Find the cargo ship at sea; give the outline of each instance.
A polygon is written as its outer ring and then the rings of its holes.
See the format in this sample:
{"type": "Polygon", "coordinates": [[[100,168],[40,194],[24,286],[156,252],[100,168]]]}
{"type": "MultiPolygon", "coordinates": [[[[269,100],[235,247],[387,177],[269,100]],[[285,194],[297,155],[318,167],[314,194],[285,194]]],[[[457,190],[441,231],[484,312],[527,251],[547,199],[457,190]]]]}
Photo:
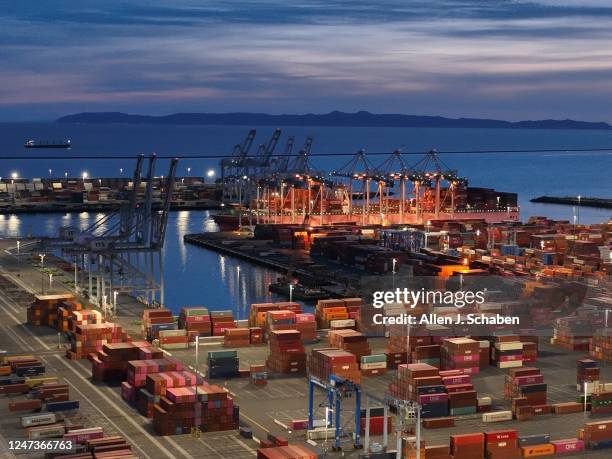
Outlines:
{"type": "Polygon", "coordinates": [[[39,141],[31,139],[24,142],[24,147],[29,149],[32,148],[42,148],[65,149],[71,149],[72,145],[70,140],[52,141],[51,142],[47,141],[39,141]]]}

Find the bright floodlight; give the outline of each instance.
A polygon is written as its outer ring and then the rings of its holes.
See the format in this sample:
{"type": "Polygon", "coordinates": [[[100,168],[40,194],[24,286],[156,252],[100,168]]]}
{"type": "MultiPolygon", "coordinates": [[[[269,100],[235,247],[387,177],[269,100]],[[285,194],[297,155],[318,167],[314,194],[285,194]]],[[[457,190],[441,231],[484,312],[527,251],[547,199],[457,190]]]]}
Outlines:
{"type": "Polygon", "coordinates": [[[16,172],[12,172],[11,174],[11,178],[13,179],[17,179],[18,177],[18,173],[16,172]]]}
{"type": "Polygon", "coordinates": [[[83,172],[82,174],[82,178],[84,179],[88,178],[88,172],[83,172]]]}
{"type": "Polygon", "coordinates": [[[215,171],[212,169],[211,169],[207,171],[207,176],[209,177],[213,177],[215,175],[215,171]]]}

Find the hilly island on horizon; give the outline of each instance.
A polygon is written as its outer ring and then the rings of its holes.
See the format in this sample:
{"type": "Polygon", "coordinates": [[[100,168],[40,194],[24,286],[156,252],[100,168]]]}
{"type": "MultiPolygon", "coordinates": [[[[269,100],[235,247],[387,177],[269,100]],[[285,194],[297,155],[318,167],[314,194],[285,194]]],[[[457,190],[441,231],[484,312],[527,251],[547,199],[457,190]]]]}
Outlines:
{"type": "Polygon", "coordinates": [[[516,129],[563,129],[608,130],[612,129],[610,124],[603,122],[591,122],[567,119],[559,120],[552,119],[538,120],[509,121],[493,119],[469,118],[451,118],[439,116],[429,116],[398,114],[378,114],[362,111],[352,113],[333,111],[326,114],[277,114],[237,112],[227,113],[177,113],[166,115],[141,115],[118,112],[86,112],[68,115],[58,118],[56,122],[66,124],[162,124],[185,125],[271,125],[278,126],[383,127],[418,127],[516,129]]]}

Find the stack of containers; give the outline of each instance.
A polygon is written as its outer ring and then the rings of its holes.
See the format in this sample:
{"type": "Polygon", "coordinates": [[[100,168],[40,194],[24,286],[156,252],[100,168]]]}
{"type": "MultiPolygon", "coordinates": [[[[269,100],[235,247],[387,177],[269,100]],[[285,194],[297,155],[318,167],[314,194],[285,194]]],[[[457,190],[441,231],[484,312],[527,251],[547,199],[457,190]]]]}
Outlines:
{"type": "Polygon", "coordinates": [[[474,433],[470,434],[450,435],[450,448],[453,459],[484,459],[485,449],[485,435],[482,433],[474,433]]]}
{"type": "Polygon", "coordinates": [[[250,327],[263,327],[265,324],[266,316],[266,312],[270,311],[279,310],[275,303],[261,303],[259,304],[250,304],[248,323],[250,327]]]}
{"type": "Polygon", "coordinates": [[[94,459],[101,458],[99,459],[106,458],[119,457],[122,459],[137,459],[137,456],[131,453],[131,446],[122,436],[113,436],[111,437],[104,437],[96,439],[90,439],[85,441],[85,446],[94,459]]]}
{"type": "Polygon", "coordinates": [[[608,414],[612,413],[612,391],[602,391],[596,393],[591,396],[591,413],[595,415],[598,414],[608,414]]]}
{"type": "Polygon", "coordinates": [[[225,378],[238,376],[239,370],[239,364],[238,355],[236,350],[224,350],[222,351],[210,351],[208,354],[207,364],[208,368],[208,374],[210,378],[225,378]]]}
{"type": "Polygon", "coordinates": [[[480,347],[479,352],[479,367],[481,370],[486,368],[490,365],[491,351],[490,344],[491,344],[489,340],[479,340],[478,342],[480,347]]]}
{"type": "Polygon", "coordinates": [[[61,332],[66,332],[71,330],[70,322],[70,318],[73,317],[73,312],[82,310],[82,306],[80,302],[65,300],[58,303],[57,314],[58,316],[56,329],[61,332]]]}
{"type": "Polygon", "coordinates": [[[174,372],[169,372],[153,373],[147,374],[146,379],[145,387],[138,389],[136,396],[136,406],[141,415],[151,418],[153,415],[154,404],[159,402],[160,396],[165,396],[168,388],[185,387],[191,387],[196,385],[196,375],[187,371],[178,371],[174,372]]]}
{"type": "Polygon", "coordinates": [[[555,452],[555,447],[550,442],[550,434],[540,434],[538,435],[525,435],[519,436],[519,445],[521,449],[521,453],[523,457],[552,456],[555,452]]]}
{"type": "Polygon", "coordinates": [[[343,350],[332,348],[323,348],[319,349],[313,349],[309,361],[309,374],[318,378],[324,381],[328,381],[331,375],[338,376],[358,384],[361,382],[361,375],[355,355],[349,352],[343,350]]]}
{"type": "Polygon", "coordinates": [[[448,394],[449,406],[449,413],[452,415],[462,415],[473,414],[477,412],[479,405],[477,395],[472,382],[471,375],[462,373],[462,370],[446,370],[439,373],[445,390],[448,394]]]}
{"type": "Polygon", "coordinates": [[[159,332],[163,330],[176,330],[177,326],[170,310],[165,308],[158,309],[146,309],[143,311],[142,326],[142,334],[149,342],[160,337],[159,332]]]}
{"type": "Polygon", "coordinates": [[[310,313],[296,313],[295,318],[295,329],[300,331],[303,343],[307,343],[315,341],[317,338],[317,333],[316,320],[314,314],[310,313]]]}
{"type": "Polygon", "coordinates": [[[417,390],[418,387],[425,386],[429,386],[425,393],[441,393],[445,391],[439,369],[427,364],[402,364],[397,367],[397,371],[395,377],[389,385],[389,392],[392,397],[399,399],[417,401],[418,394],[424,390],[417,390]]]}
{"type": "Polygon", "coordinates": [[[487,459],[519,459],[522,457],[518,442],[518,432],[515,430],[503,430],[499,431],[489,432],[485,433],[485,449],[487,459]]]}
{"type": "Polygon", "coordinates": [[[550,408],[547,404],[546,384],[544,383],[543,376],[538,368],[524,367],[520,368],[510,369],[509,373],[505,378],[504,393],[505,398],[511,400],[513,413],[517,420],[528,420],[537,414],[547,414],[551,412],[550,408]]]}
{"type": "Polygon", "coordinates": [[[129,361],[127,368],[127,380],[122,385],[122,395],[127,402],[133,404],[135,401],[135,397],[137,389],[145,387],[148,374],[183,370],[183,365],[177,359],[171,358],[164,358],[160,359],[140,360],[129,361]]]}
{"type": "Polygon", "coordinates": [[[441,364],[441,346],[438,344],[432,344],[430,345],[416,346],[411,354],[411,362],[416,363],[425,363],[439,368],[441,364]]]}
{"type": "MultiPolygon", "coordinates": [[[[530,329],[528,330],[521,330],[519,336],[520,340],[523,344],[523,362],[535,362],[537,359],[539,347],[539,338],[536,329],[530,329]]],[[[539,324],[541,323],[537,322],[539,324]]]]}
{"type": "Polygon", "coordinates": [[[590,356],[599,360],[603,360],[608,362],[612,362],[612,331],[607,331],[604,329],[598,329],[592,337],[592,341],[590,345],[590,356]]]}
{"type": "Polygon", "coordinates": [[[229,328],[224,330],[224,337],[223,346],[228,348],[243,347],[249,346],[251,343],[251,338],[250,340],[251,333],[249,328],[237,328],[231,329],[229,328]]]}
{"type": "Polygon", "coordinates": [[[160,435],[174,435],[190,433],[194,427],[206,432],[233,430],[238,428],[239,412],[238,407],[233,404],[233,400],[224,389],[218,386],[205,383],[196,387],[168,388],[165,396],[161,396],[158,404],[154,404],[153,417],[153,428],[160,435]]]}
{"type": "MultiPolygon", "coordinates": [[[[370,423],[369,434],[377,436],[384,434],[384,423],[385,419],[384,412],[384,408],[379,407],[377,408],[370,408],[370,423]]],[[[364,436],[366,429],[367,409],[362,409],[360,413],[360,433],[364,436]]],[[[393,416],[388,413],[387,416],[387,433],[390,434],[393,432],[393,416]]]]}
{"type": "Polygon", "coordinates": [[[212,324],[212,336],[224,336],[225,329],[230,329],[237,328],[233,318],[233,314],[231,310],[227,310],[223,311],[211,311],[210,316],[212,324]]]}
{"type": "Polygon", "coordinates": [[[56,328],[58,324],[58,307],[61,302],[68,300],[70,301],[74,299],[73,295],[67,294],[55,294],[53,295],[35,295],[35,301],[27,308],[27,320],[29,324],[37,326],[47,325],[56,328]]]}
{"type": "Polygon", "coordinates": [[[494,345],[491,350],[491,360],[495,363],[498,368],[514,368],[522,366],[523,350],[523,343],[520,341],[518,336],[512,335],[499,335],[494,337],[494,345]]]}
{"type": "Polygon", "coordinates": [[[270,311],[266,313],[266,318],[264,332],[264,337],[267,338],[272,330],[290,330],[295,329],[296,318],[296,314],[292,311],[286,310],[277,310],[275,311],[270,311]]]}
{"type": "Polygon", "coordinates": [[[602,421],[586,423],[579,437],[584,440],[586,448],[591,449],[601,449],[612,448],[612,420],[604,420],[602,421]]]}
{"type": "Polygon", "coordinates": [[[378,354],[374,355],[366,355],[362,356],[360,360],[360,364],[361,374],[364,376],[380,376],[386,374],[387,370],[387,358],[385,354],[378,354]]]}
{"type": "Polygon", "coordinates": [[[183,329],[167,329],[158,331],[160,347],[164,349],[184,349],[188,348],[189,344],[189,339],[187,334],[187,330],[183,329]]]}
{"type": "Polygon", "coordinates": [[[270,370],[278,373],[293,374],[303,374],[306,370],[306,353],[301,338],[301,333],[296,330],[275,330],[270,332],[269,337],[270,354],[266,361],[266,365],[270,370]]]}
{"type": "Polygon", "coordinates": [[[571,351],[588,351],[592,334],[592,323],[589,319],[571,316],[556,319],[554,327],[553,336],[550,343],[571,351]]]}
{"type": "Polygon", "coordinates": [[[352,330],[331,330],[328,334],[330,346],[336,348],[345,350],[356,356],[358,362],[361,362],[362,357],[371,354],[371,350],[366,337],[363,333],[352,330]]]}
{"type": "Polygon", "coordinates": [[[479,372],[480,348],[479,342],[468,338],[450,338],[443,341],[441,356],[443,369],[460,369],[466,374],[476,374],[479,372]]]}
{"type": "Polygon", "coordinates": [[[590,359],[579,359],[577,362],[577,370],[576,389],[579,391],[585,391],[585,382],[586,384],[588,393],[592,393],[595,386],[599,383],[600,377],[600,369],[599,364],[597,361],[590,359]]]}
{"type": "Polygon", "coordinates": [[[267,374],[265,365],[257,365],[251,364],[249,370],[251,384],[258,386],[265,386],[267,383],[267,374]]]}
{"type": "Polygon", "coordinates": [[[67,357],[73,360],[85,358],[91,353],[96,353],[102,350],[104,344],[111,343],[120,343],[129,341],[129,337],[122,327],[117,324],[109,322],[104,323],[76,325],[74,332],[70,334],[70,341],[71,347],[67,352],[67,357]]]}
{"type": "Polygon", "coordinates": [[[140,342],[122,343],[113,343],[105,344],[97,356],[91,356],[90,360],[92,363],[92,379],[96,381],[113,382],[126,380],[127,374],[128,361],[150,358],[158,359],[163,357],[163,352],[152,348],[149,343],[145,341],[140,342]]]}
{"type": "Polygon", "coordinates": [[[254,345],[263,344],[263,329],[260,327],[249,327],[250,344],[254,345]]]}
{"type": "Polygon", "coordinates": [[[329,299],[327,300],[318,300],[315,310],[315,315],[318,328],[322,329],[326,329],[330,328],[330,320],[341,320],[349,318],[348,310],[343,299],[329,299]]]}
{"type": "Polygon", "coordinates": [[[302,313],[300,303],[290,302],[279,302],[277,303],[271,303],[251,304],[249,312],[249,316],[248,323],[250,327],[264,327],[266,320],[266,314],[268,311],[287,310],[297,313],[302,313]]]}
{"type": "Polygon", "coordinates": [[[102,315],[99,311],[95,310],[87,309],[74,309],[71,313],[68,319],[68,326],[70,331],[75,331],[77,325],[100,324],[104,322],[102,315]]]}
{"type": "Polygon", "coordinates": [[[344,298],[343,300],[346,307],[349,318],[355,321],[355,326],[357,330],[362,330],[362,322],[361,311],[363,303],[363,298],[344,298]]]}
{"type": "Polygon", "coordinates": [[[178,323],[179,328],[185,329],[189,337],[190,341],[195,341],[195,336],[212,336],[212,327],[208,308],[200,306],[195,306],[193,307],[183,307],[180,313],[178,323]]]}

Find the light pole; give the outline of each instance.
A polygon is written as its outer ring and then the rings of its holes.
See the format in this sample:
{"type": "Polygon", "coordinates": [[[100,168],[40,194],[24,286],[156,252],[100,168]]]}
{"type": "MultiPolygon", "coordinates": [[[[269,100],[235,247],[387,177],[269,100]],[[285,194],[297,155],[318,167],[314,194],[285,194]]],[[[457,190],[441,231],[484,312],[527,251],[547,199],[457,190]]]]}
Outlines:
{"type": "Polygon", "coordinates": [[[120,173],[120,176],[124,175],[123,174],[123,168],[121,168],[119,169],[120,173]]]}
{"type": "Polygon", "coordinates": [[[290,283],[289,286],[289,302],[292,302],[293,295],[293,291],[294,287],[293,283],[290,283]]]}
{"type": "Polygon", "coordinates": [[[39,254],[40,259],[41,263],[41,294],[44,294],[44,259],[46,255],[47,254],[39,254]]]}
{"type": "Polygon", "coordinates": [[[240,317],[240,266],[236,266],[237,274],[237,302],[236,306],[237,314],[237,318],[239,321],[240,317]]]}
{"type": "Polygon", "coordinates": [[[187,167],[187,174],[188,178],[190,176],[191,168],[192,167],[187,167]]]}
{"type": "Polygon", "coordinates": [[[53,291],[52,290],[53,274],[51,273],[49,273],[49,292],[53,291]]]}
{"type": "Polygon", "coordinates": [[[84,184],[86,182],[84,181],[88,178],[88,174],[87,172],[83,172],[82,175],[82,180],[84,184]]]}
{"type": "Polygon", "coordinates": [[[52,169],[50,169],[52,168],[48,169],[49,177],[52,178],[52,169]]]}
{"type": "Polygon", "coordinates": [[[20,242],[18,239],[17,244],[17,254],[18,264],[20,264],[20,242]]]}
{"type": "Polygon", "coordinates": [[[113,304],[114,314],[116,314],[117,308],[117,297],[119,292],[115,290],[113,293],[113,304]]]}
{"type": "Polygon", "coordinates": [[[581,195],[578,195],[577,197],[578,201],[577,212],[577,222],[579,226],[580,224],[580,213],[581,199],[581,195]]]}
{"type": "Polygon", "coordinates": [[[213,169],[209,169],[211,170],[208,170],[207,174],[206,174],[208,178],[212,179],[211,180],[212,182],[212,180],[215,175],[215,171],[213,169]]]}
{"type": "Polygon", "coordinates": [[[68,177],[68,172],[64,172],[64,176],[66,180],[68,177]]]}
{"type": "Polygon", "coordinates": [[[78,292],[78,287],[77,268],[77,258],[75,254],[74,263],[74,280],[75,292],[78,292]]]}

